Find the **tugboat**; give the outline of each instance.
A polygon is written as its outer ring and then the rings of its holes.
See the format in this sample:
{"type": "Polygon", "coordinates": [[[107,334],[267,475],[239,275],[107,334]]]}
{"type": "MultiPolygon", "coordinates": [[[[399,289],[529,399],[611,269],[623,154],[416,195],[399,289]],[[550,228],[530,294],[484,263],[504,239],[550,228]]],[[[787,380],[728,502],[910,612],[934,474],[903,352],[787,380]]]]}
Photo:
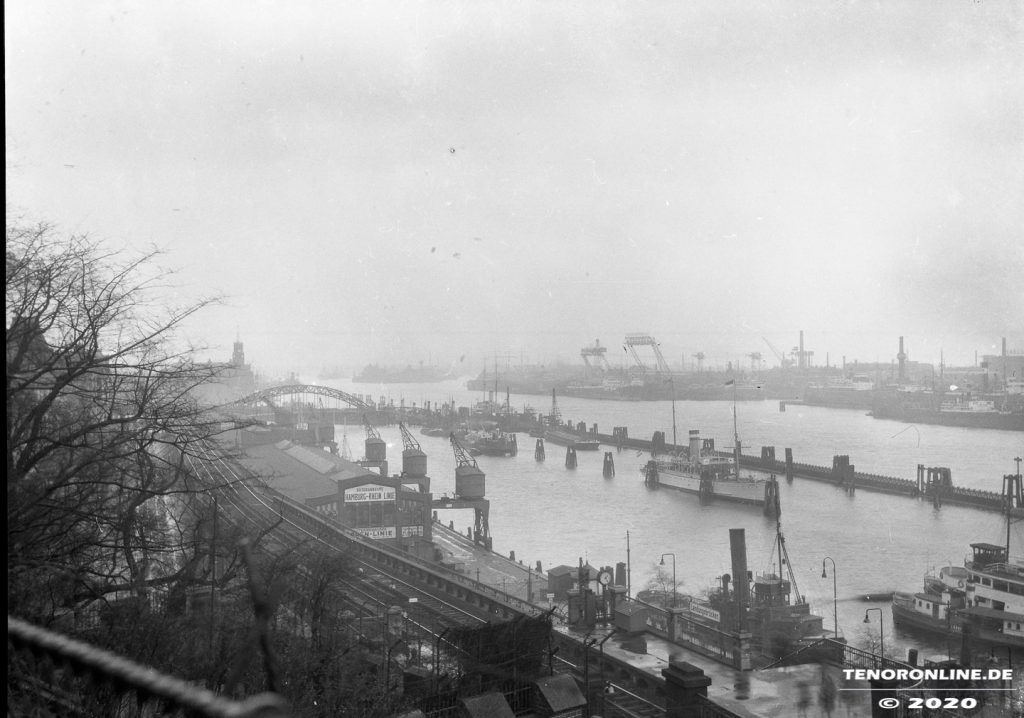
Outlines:
{"type": "Polygon", "coordinates": [[[512,433],[506,433],[496,426],[467,432],[462,439],[462,443],[472,454],[474,450],[480,454],[491,456],[516,456],[518,451],[516,435],[512,433]]]}
{"type": "Polygon", "coordinates": [[[819,642],[825,637],[822,617],[811,613],[810,605],[800,593],[789,557],[781,527],[781,521],[776,521],[776,538],[769,561],[771,566],[769,571],[755,574],[751,591],[748,624],[762,654],[777,658],[819,642]]]}
{"type": "Polygon", "coordinates": [[[918,593],[898,593],[893,597],[892,610],[894,624],[945,636],[959,636],[969,624],[973,639],[985,644],[1024,648],[1024,558],[1010,555],[1010,529],[1015,514],[1024,503],[1018,462],[1018,474],[1004,476],[1004,494],[1006,509],[1006,545],[979,542],[971,544],[972,556],[962,567],[948,566],[925,576],[923,591],[918,593]]]}
{"type": "Polygon", "coordinates": [[[753,640],[752,649],[758,655],[771,661],[788,660],[796,662],[814,662],[826,655],[813,649],[831,632],[824,631],[822,617],[812,613],[809,604],[799,592],[781,528],[781,523],[776,523],[776,537],[769,560],[772,567],[767,571],[753,574],[747,570],[745,539],[734,539],[734,534],[743,534],[743,529],[730,530],[730,537],[733,565],[733,575],[725,574],[719,578],[719,585],[707,593],[707,601],[689,597],[687,619],[714,626],[725,632],[740,631],[749,632],[753,640]]]}

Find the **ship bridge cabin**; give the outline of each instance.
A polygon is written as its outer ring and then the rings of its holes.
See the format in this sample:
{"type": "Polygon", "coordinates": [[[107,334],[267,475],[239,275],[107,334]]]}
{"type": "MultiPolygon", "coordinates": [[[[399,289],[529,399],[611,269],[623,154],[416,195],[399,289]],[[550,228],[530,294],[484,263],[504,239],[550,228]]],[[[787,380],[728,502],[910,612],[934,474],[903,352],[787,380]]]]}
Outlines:
{"type": "Polygon", "coordinates": [[[963,617],[973,623],[981,632],[990,631],[1003,634],[1003,638],[1024,647],[1024,561],[1009,557],[1005,546],[985,543],[975,543],[970,545],[974,553],[973,560],[966,562],[969,579],[968,607],[962,613],[963,617]]]}

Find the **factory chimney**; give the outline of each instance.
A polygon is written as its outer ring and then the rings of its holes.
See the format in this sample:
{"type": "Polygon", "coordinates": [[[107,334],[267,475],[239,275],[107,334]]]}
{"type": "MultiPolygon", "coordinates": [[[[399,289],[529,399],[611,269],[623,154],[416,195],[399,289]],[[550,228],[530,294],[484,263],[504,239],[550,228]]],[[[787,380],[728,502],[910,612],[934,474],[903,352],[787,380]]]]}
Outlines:
{"type": "Polygon", "coordinates": [[[904,350],[904,336],[899,336],[899,351],[897,355],[898,363],[898,379],[900,384],[905,383],[906,377],[906,360],[907,356],[904,350]]]}

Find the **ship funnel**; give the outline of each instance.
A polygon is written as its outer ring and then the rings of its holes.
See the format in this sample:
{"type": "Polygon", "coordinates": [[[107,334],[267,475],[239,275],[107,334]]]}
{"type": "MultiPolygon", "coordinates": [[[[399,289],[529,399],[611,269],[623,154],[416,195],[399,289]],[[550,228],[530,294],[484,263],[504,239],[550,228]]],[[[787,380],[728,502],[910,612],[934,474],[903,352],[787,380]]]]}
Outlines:
{"type": "Polygon", "coordinates": [[[730,545],[737,621],[736,629],[741,631],[746,630],[746,608],[748,603],[749,583],[745,542],[745,529],[730,529],[730,545]]]}
{"type": "Polygon", "coordinates": [[[699,459],[701,451],[701,441],[699,433],[699,430],[689,430],[689,456],[691,460],[695,460],[699,459]]]}

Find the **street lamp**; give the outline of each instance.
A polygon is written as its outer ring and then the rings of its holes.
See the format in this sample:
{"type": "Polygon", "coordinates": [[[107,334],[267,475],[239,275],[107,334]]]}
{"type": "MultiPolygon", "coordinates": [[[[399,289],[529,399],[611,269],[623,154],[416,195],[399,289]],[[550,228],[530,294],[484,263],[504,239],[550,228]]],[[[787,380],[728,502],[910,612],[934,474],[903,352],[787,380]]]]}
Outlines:
{"type": "Polygon", "coordinates": [[[602,710],[603,714],[607,714],[605,702],[606,688],[604,665],[603,649],[604,643],[619,631],[619,628],[615,627],[604,637],[598,643],[599,648],[600,662],[600,677],[602,710]]]}
{"type": "Polygon", "coordinates": [[[877,607],[866,609],[863,621],[865,623],[870,623],[868,613],[871,611],[879,611],[880,629],[880,651],[881,657],[884,661],[884,625],[882,609],[877,607]]]}
{"type": "Polygon", "coordinates": [[[832,562],[833,574],[832,573],[833,581],[834,607],[834,636],[835,640],[838,640],[838,627],[837,598],[836,575],[836,566],[833,558],[826,556],[822,562],[822,578],[827,578],[825,562],[827,560],[832,562]]]}
{"type": "Polygon", "coordinates": [[[660,565],[665,566],[664,557],[667,556],[672,556],[673,580],[672,591],[673,595],[672,604],[672,608],[676,608],[677,600],[676,565],[676,558],[674,553],[662,553],[660,559],[660,565]]]}
{"type": "Polygon", "coordinates": [[[590,638],[592,631],[586,634],[583,641],[584,655],[584,688],[586,699],[585,717],[590,718],[591,714],[590,710],[591,700],[591,689],[589,677],[589,651],[592,646],[598,642],[598,638],[590,638]]]}

